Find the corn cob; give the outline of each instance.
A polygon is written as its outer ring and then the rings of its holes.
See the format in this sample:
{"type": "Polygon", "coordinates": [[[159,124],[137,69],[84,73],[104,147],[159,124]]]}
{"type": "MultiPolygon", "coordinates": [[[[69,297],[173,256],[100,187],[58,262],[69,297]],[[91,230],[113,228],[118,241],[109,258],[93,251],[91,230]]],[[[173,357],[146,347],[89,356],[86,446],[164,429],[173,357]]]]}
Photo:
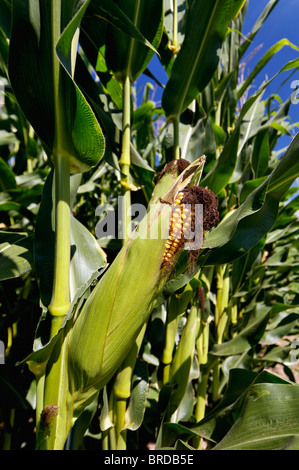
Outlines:
{"type": "Polygon", "coordinates": [[[169,236],[165,245],[165,249],[161,266],[162,268],[169,262],[176,252],[180,249],[184,242],[183,235],[183,221],[186,216],[182,211],[181,203],[184,195],[183,192],[179,192],[174,202],[175,207],[173,211],[170,223],[169,232],[169,236]]]}

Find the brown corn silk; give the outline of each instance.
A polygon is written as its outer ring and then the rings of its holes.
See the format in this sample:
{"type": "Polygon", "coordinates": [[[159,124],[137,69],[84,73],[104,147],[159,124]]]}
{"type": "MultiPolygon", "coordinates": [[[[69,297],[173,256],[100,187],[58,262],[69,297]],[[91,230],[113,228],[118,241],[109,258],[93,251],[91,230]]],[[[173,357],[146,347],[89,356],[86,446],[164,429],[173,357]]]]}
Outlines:
{"type": "MultiPolygon", "coordinates": [[[[203,234],[208,231],[217,224],[219,218],[218,205],[218,198],[213,192],[205,188],[197,186],[192,187],[188,187],[181,191],[176,195],[169,229],[169,236],[166,243],[161,268],[165,267],[179,250],[184,248],[186,242],[190,241],[191,234],[194,234],[196,228],[198,229],[195,223],[195,205],[203,205],[203,219],[199,229],[203,231],[203,234]]],[[[195,259],[198,254],[199,250],[190,250],[190,257],[195,259]]]]}

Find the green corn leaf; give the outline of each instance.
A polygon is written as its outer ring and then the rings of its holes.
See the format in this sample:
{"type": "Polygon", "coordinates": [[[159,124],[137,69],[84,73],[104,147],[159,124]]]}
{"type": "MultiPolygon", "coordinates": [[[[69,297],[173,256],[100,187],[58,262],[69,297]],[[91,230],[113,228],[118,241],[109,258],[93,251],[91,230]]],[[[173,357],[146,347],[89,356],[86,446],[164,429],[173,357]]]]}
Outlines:
{"type": "MultiPolygon", "coordinates": [[[[4,191],[8,189],[16,188],[17,185],[14,173],[8,164],[4,161],[2,157],[0,157],[0,187],[1,191],[4,191]]],[[[0,143],[1,141],[1,136],[0,138],[0,143]]]]}
{"type": "Polygon", "coordinates": [[[33,237],[25,233],[3,232],[0,235],[0,259],[1,269],[0,280],[3,280],[18,277],[30,271],[34,263],[33,254],[33,237]]]}
{"type": "Polygon", "coordinates": [[[14,144],[18,142],[18,140],[13,132],[9,132],[5,130],[1,130],[0,133],[0,145],[2,146],[12,144],[14,144]]]}
{"type": "MultiPolygon", "coordinates": [[[[274,344],[277,342],[295,328],[298,323],[298,313],[291,313],[286,313],[286,315],[282,317],[281,321],[275,326],[270,324],[269,330],[266,330],[263,336],[260,341],[260,344],[274,344]]],[[[280,313],[286,310],[291,311],[297,309],[298,312],[298,306],[286,305],[281,304],[280,307],[281,310],[274,316],[280,318],[280,313]]]]}
{"type": "Polygon", "coordinates": [[[141,426],[144,416],[147,401],[149,386],[149,382],[148,371],[146,363],[142,361],[137,361],[134,374],[132,380],[133,387],[130,395],[130,399],[128,407],[126,414],[126,428],[132,430],[137,430],[141,426]]]}
{"type": "MultiPolygon", "coordinates": [[[[218,405],[199,423],[190,429],[195,433],[215,443],[222,442],[222,439],[228,438],[232,427],[232,423],[238,422],[244,410],[244,402],[246,408],[246,402],[252,387],[261,385],[266,387],[268,385],[289,385],[289,383],[277,376],[265,371],[258,373],[241,368],[234,368],[229,371],[228,385],[225,393],[218,405]]],[[[184,428],[181,428],[179,432],[184,433],[184,428]]],[[[252,422],[259,421],[252,417],[252,422]]],[[[255,418],[262,415],[256,414],[255,418]]],[[[257,436],[261,435],[257,430],[257,436]]],[[[284,413],[280,415],[283,417],[284,413]]]]}
{"type": "Polygon", "coordinates": [[[260,60],[255,67],[248,77],[239,87],[237,91],[237,98],[240,99],[241,97],[252,82],[256,76],[265,66],[274,55],[284,47],[288,46],[292,48],[298,52],[299,48],[286,39],[281,39],[268,50],[260,60]]]}
{"type": "Polygon", "coordinates": [[[11,3],[6,0],[5,0],[1,2],[0,9],[0,27],[8,38],[10,37],[11,19],[11,3]]]}
{"type": "Polygon", "coordinates": [[[240,207],[230,214],[212,231],[207,236],[204,243],[205,248],[214,248],[210,254],[208,260],[208,264],[222,264],[237,258],[245,253],[255,245],[260,239],[264,237],[274,224],[278,213],[279,202],[298,176],[299,172],[299,162],[297,156],[299,141],[299,134],[293,140],[286,152],[279,160],[277,166],[263,183],[252,191],[240,207]]]}
{"type": "MultiPolygon", "coordinates": [[[[134,81],[145,69],[154,54],[153,50],[148,48],[135,38],[126,34],[112,26],[107,27],[107,38],[105,55],[108,68],[121,78],[129,74],[131,81],[134,81]]],[[[163,27],[163,2],[160,0],[153,0],[150,2],[144,2],[141,0],[117,0],[116,3],[119,7],[148,41],[152,44],[153,48],[157,49],[161,39],[163,27]]]]}
{"type": "Polygon", "coordinates": [[[86,100],[73,79],[78,40],[78,35],[74,33],[78,27],[90,0],[72,1],[67,4],[60,2],[47,2],[31,0],[25,3],[19,0],[13,0],[12,28],[10,42],[9,67],[9,76],[15,95],[27,118],[44,144],[49,156],[54,152],[54,148],[58,146],[63,153],[69,156],[72,173],[85,171],[96,164],[102,158],[104,150],[104,138],[99,124],[86,100]],[[56,43],[58,53],[63,65],[59,61],[56,52],[56,43]]]}
{"type": "Polygon", "coordinates": [[[193,0],[190,4],[187,16],[185,39],[179,52],[174,62],[170,78],[166,85],[162,99],[162,105],[168,119],[179,116],[205,87],[209,82],[218,65],[219,59],[217,55],[217,51],[221,46],[227,32],[228,23],[236,16],[244,4],[244,0],[233,1],[231,0],[215,0],[211,1],[199,0],[193,0]]]}
{"type": "MultiPolygon", "coordinates": [[[[143,55],[151,51],[147,60],[150,59],[153,53],[157,52],[155,48],[145,37],[133,21],[127,16],[128,2],[122,6],[108,0],[94,0],[89,6],[82,22],[82,27],[80,33],[80,44],[88,59],[97,72],[103,87],[110,96],[118,108],[122,110],[122,85],[109,70],[105,59],[106,55],[106,35],[110,30],[117,36],[122,36],[125,42],[132,40],[138,50],[142,52],[138,59],[142,59],[143,55]]],[[[128,51],[122,51],[123,40],[117,45],[125,55],[128,51]]],[[[150,4],[143,2],[143,6],[150,7],[150,4]]],[[[119,53],[117,48],[117,51],[112,51],[112,55],[119,53]]],[[[130,9],[133,6],[129,5],[130,9]]],[[[113,57],[109,60],[113,60],[113,57]]]]}
{"type": "Polygon", "coordinates": [[[257,383],[250,387],[243,405],[241,414],[230,430],[226,435],[214,448],[214,450],[298,450],[299,438],[299,429],[298,425],[299,419],[298,411],[299,399],[299,388],[298,384],[257,383]]]}
{"type": "MultiPolygon", "coordinates": [[[[125,9],[127,5],[118,4],[109,0],[93,0],[90,4],[88,8],[86,17],[83,20],[83,30],[84,44],[86,45],[90,40],[89,47],[95,48],[95,56],[96,58],[99,48],[104,44],[106,29],[108,23],[112,25],[116,28],[137,40],[143,45],[149,48],[154,52],[157,52],[153,46],[135,25],[126,13],[125,9]],[[104,23],[99,20],[104,19],[104,23]],[[88,37],[84,36],[86,32],[88,37]]],[[[92,55],[87,54],[91,58],[92,55]]],[[[93,65],[96,64],[92,60],[93,65]]]]}

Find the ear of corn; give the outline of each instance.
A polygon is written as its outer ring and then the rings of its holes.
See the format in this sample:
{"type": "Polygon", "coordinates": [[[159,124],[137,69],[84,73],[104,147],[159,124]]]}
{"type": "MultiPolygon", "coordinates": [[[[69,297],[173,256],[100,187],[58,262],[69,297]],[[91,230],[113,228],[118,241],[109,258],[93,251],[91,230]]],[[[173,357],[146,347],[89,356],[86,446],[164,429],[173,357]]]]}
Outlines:
{"type": "MultiPolygon", "coordinates": [[[[205,158],[202,157],[186,168],[176,180],[174,185],[166,192],[167,202],[162,197],[157,204],[152,205],[144,218],[125,244],[115,260],[102,277],[83,307],[74,325],[70,336],[68,358],[70,374],[70,390],[75,401],[75,406],[78,410],[100,389],[104,386],[115,372],[129,351],[140,330],[146,321],[155,304],[157,298],[169,276],[169,271],[165,266],[165,257],[168,249],[167,244],[170,222],[172,218],[172,208],[176,206],[177,193],[193,182],[192,178],[201,174],[205,158]]],[[[175,249],[183,250],[181,245],[175,249]]]]}
{"type": "MultiPolygon", "coordinates": [[[[128,239],[111,265],[104,273],[90,295],[84,295],[74,310],[70,311],[64,324],[49,344],[49,354],[44,353],[48,357],[46,375],[51,373],[52,366],[60,353],[60,346],[63,342],[63,355],[60,371],[57,377],[57,391],[61,386],[65,392],[61,396],[51,389],[46,389],[43,404],[45,408],[51,405],[59,406],[46,432],[41,428],[41,445],[46,438],[49,448],[62,449],[73,422],[93,399],[100,389],[104,387],[116,372],[126,357],[148,318],[171,272],[177,256],[182,252],[184,245],[177,246],[168,263],[164,263],[166,253],[169,248],[167,244],[173,220],[173,208],[179,207],[181,201],[178,194],[199,180],[206,157],[201,157],[185,169],[176,179],[172,187],[164,187],[166,179],[162,182],[164,191],[163,197],[157,197],[155,204],[151,204],[146,215],[128,239]]],[[[33,371],[36,352],[30,358],[33,371]]],[[[44,357],[42,350],[37,352],[38,356],[44,357]]]]}

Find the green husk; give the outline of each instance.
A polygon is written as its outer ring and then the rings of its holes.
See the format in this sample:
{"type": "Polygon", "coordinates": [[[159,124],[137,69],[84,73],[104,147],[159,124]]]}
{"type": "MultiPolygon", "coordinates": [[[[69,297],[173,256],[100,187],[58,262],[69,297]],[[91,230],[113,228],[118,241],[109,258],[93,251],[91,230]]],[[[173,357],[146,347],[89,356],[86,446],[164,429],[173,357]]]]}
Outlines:
{"type": "Polygon", "coordinates": [[[175,183],[165,195],[167,202],[162,198],[159,203],[151,205],[146,216],[132,234],[110,267],[99,282],[83,307],[75,323],[70,336],[68,358],[70,374],[70,391],[75,401],[75,408],[79,409],[108,382],[126,356],[144,324],[147,320],[170,273],[169,268],[160,269],[168,233],[172,207],[170,201],[174,202],[177,192],[190,184],[195,175],[198,180],[198,172],[202,171],[204,158],[202,157],[184,170],[175,183]]]}

